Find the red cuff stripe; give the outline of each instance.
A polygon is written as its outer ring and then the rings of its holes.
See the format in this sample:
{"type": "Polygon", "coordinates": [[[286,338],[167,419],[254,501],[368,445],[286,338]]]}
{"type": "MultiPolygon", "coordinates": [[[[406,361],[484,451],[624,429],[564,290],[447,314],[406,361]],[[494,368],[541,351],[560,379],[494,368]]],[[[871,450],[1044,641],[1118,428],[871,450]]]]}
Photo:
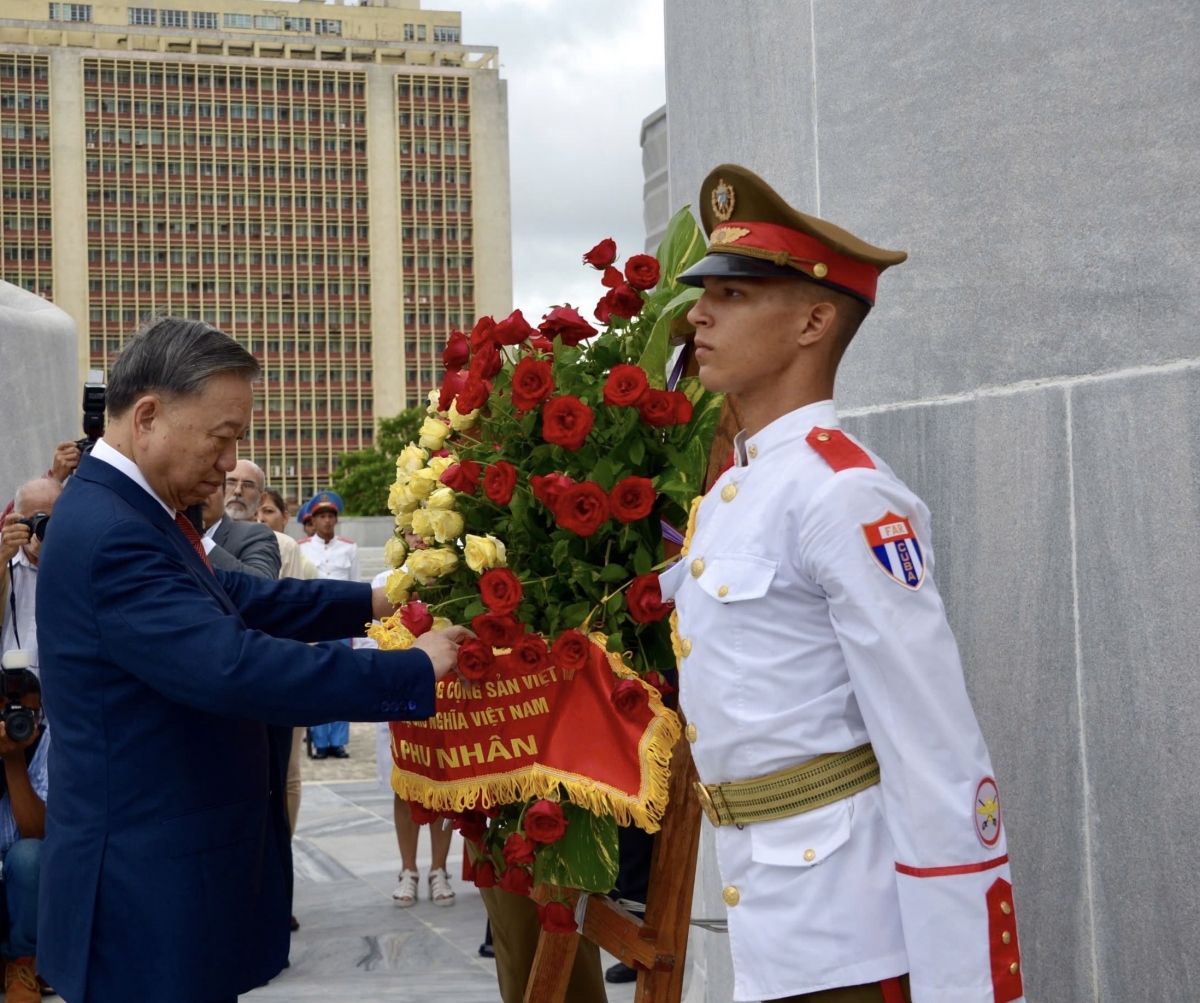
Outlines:
{"type": "Polygon", "coordinates": [[[926,868],[916,868],[896,862],[895,867],[897,872],[914,877],[923,878],[942,877],[984,872],[1002,866],[1010,861],[1006,854],[991,860],[978,863],[961,865],[926,868]]]}

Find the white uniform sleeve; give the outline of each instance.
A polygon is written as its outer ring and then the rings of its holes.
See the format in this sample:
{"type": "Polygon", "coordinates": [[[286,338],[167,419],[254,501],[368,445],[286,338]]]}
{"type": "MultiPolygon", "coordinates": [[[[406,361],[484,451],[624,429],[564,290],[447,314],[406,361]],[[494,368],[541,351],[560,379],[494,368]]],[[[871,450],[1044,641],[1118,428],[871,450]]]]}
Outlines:
{"type": "Polygon", "coordinates": [[[358,547],[354,545],[352,551],[350,565],[349,580],[353,582],[360,582],[360,565],[358,547]]]}
{"type": "Polygon", "coordinates": [[[927,508],[900,483],[877,470],[853,469],[836,474],[814,496],[799,526],[803,570],[827,593],[830,616],[881,771],[884,810],[897,855],[897,882],[914,1003],[1003,1003],[1023,999],[1010,877],[1002,821],[989,757],[965,687],[958,650],[932,577],[927,508]],[[881,539],[864,529],[876,525],[902,543],[900,550],[871,547],[881,539]],[[909,528],[916,541],[901,538],[909,528]]]}

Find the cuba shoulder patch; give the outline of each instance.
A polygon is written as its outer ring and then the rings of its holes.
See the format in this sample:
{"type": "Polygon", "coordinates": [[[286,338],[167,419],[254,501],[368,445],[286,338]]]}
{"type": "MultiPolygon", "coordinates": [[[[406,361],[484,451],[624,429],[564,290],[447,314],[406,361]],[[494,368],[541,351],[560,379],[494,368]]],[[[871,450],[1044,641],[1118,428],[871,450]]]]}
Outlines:
{"type": "Polygon", "coordinates": [[[862,526],[865,539],[875,561],[882,571],[899,584],[914,591],[920,588],[925,576],[925,563],[921,547],[909,519],[889,511],[880,519],[862,526]]]}

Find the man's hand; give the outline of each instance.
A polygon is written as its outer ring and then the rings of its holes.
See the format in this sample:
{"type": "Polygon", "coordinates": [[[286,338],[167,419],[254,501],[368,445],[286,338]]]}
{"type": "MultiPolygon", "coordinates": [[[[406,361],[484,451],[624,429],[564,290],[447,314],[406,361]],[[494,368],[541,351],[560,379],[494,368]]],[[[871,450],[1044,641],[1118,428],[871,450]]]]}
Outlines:
{"type": "Polygon", "coordinates": [[[39,734],[36,728],[29,739],[21,743],[16,742],[8,737],[4,724],[0,721],[0,759],[12,759],[23,756],[25,750],[36,741],[39,734]]]}
{"type": "Polygon", "coordinates": [[[453,626],[443,630],[431,630],[417,638],[414,647],[425,652],[433,664],[435,679],[439,680],[451,672],[457,670],[458,650],[463,641],[476,635],[468,629],[460,626],[453,626]]]}
{"type": "Polygon", "coordinates": [[[64,483],[69,476],[74,473],[81,459],[81,452],[74,441],[65,441],[59,443],[55,451],[51,467],[51,475],[60,483],[64,483]]]}
{"type": "Polygon", "coordinates": [[[21,518],[15,511],[7,516],[0,534],[0,564],[7,565],[17,554],[19,550],[31,541],[31,533],[29,527],[17,521],[21,518]]]}

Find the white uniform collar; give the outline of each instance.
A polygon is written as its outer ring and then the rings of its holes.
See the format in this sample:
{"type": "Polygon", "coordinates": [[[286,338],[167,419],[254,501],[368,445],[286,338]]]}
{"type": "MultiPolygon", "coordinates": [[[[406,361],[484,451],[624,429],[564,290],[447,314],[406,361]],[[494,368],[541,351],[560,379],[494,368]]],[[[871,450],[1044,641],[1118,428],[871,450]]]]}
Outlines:
{"type": "Polygon", "coordinates": [[[144,490],[157,502],[162,506],[173,521],[176,515],[176,510],[166,504],[154,491],[134,461],[125,456],[101,438],[97,440],[91,453],[92,457],[115,468],[133,481],[144,490]]]}
{"type": "Polygon", "coordinates": [[[763,458],[774,449],[793,445],[804,438],[814,427],[837,429],[839,424],[833,400],[824,400],[807,405],[781,416],[754,435],[748,437],[744,430],[736,435],[734,441],[735,465],[740,467],[763,458]]]}

